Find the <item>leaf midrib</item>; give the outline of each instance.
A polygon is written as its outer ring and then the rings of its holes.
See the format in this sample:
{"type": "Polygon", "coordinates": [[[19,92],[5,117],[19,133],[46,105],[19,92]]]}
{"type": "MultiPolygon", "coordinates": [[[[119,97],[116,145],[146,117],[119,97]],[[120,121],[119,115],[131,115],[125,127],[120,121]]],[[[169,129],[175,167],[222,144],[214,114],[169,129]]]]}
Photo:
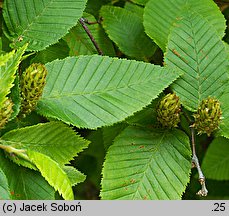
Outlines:
{"type": "MultiPolygon", "coordinates": [[[[145,82],[140,82],[125,86],[113,88],[105,89],[101,89],[96,91],[88,92],[74,92],[74,91],[67,93],[60,92],[59,94],[53,94],[51,91],[51,93],[47,95],[44,93],[45,94],[41,97],[44,99],[45,98],[58,98],[67,97],[78,96],[95,95],[102,94],[115,91],[126,89],[131,89],[131,87],[136,86],[142,87],[141,86],[156,84],[155,83],[155,81],[153,79],[145,82]]],[[[178,73],[177,75],[172,81],[172,82],[178,78],[178,73]]],[[[57,93],[58,89],[54,90],[52,89],[53,92],[56,91],[57,93]]],[[[176,75],[175,73],[174,75],[176,75]]],[[[158,77],[159,79],[159,76],[158,77]]]]}

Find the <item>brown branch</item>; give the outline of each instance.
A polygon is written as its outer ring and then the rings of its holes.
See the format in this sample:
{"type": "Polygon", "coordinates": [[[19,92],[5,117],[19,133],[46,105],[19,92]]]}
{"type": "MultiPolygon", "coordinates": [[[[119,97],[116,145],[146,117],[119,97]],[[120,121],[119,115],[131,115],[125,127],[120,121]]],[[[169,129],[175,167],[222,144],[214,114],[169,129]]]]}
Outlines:
{"type": "Polygon", "coordinates": [[[187,114],[186,112],[183,112],[184,115],[188,122],[189,122],[190,126],[191,134],[192,152],[193,156],[192,157],[192,168],[195,168],[196,166],[198,173],[199,177],[199,181],[201,185],[201,189],[197,192],[197,195],[202,196],[207,196],[208,192],[207,187],[206,189],[206,184],[205,177],[201,169],[198,158],[196,153],[195,136],[195,130],[192,126],[192,122],[190,118],[187,114]]]}
{"type": "Polygon", "coordinates": [[[91,33],[89,29],[86,25],[85,23],[89,22],[85,19],[84,18],[80,18],[79,21],[87,34],[95,47],[99,55],[103,55],[103,53],[99,46],[95,40],[95,39],[91,33]]]}

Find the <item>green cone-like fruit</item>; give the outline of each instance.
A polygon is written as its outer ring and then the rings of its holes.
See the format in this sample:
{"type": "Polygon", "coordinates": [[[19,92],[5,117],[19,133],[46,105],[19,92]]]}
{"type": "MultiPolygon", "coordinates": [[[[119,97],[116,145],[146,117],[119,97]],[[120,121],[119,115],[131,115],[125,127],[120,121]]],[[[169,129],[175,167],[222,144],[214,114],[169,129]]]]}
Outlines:
{"type": "Polygon", "coordinates": [[[8,121],[10,117],[13,112],[13,102],[9,99],[7,99],[4,103],[3,107],[0,110],[0,129],[3,128],[8,121]]]}
{"type": "Polygon", "coordinates": [[[47,73],[47,71],[44,65],[36,63],[34,63],[28,67],[22,75],[20,80],[21,90],[22,103],[21,106],[21,114],[24,116],[28,114],[35,109],[36,106],[38,101],[42,94],[44,86],[45,86],[45,80],[47,73]]]}
{"type": "Polygon", "coordinates": [[[211,133],[219,128],[219,125],[222,117],[222,112],[221,110],[219,101],[217,99],[211,98],[210,97],[202,101],[198,108],[197,113],[193,115],[195,120],[194,124],[192,126],[197,130],[198,134],[201,134],[206,133],[209,137],[211,133]]]}
{"type": "Polygon", "coordinates": [[[171,93],[162,98],[162,99],[159,103],[157,109],[157,119],[163,127],[164,127],[170,128],[177,127],[179,122],[180,122],[180,117],[181,105],[179,99],[180,98],[173,93],[172,95],[171,93]]]}

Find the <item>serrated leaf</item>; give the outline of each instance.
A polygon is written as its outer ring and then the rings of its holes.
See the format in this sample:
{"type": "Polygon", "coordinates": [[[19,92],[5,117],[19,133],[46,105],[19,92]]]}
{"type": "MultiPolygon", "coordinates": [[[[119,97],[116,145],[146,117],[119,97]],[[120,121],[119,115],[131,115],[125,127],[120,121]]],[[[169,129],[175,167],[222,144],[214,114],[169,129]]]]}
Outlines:
{"type": "Polygon", "coordinates": [[[229,140],[223,137],[218,137],[213,140],[213,141],[208,148],[203,160],[202,164],[202,168],[206,178],[217,180],[229,180],[229,140]]]}
{"type": "Polygon", "coordinates": [[[8,120],[12,120],[13,119],[19,114],[20,110],[21,100],[20,92],[19,81],[19,77],[17,73],[16,76],[16,77],[14,81],[13,86],[11,90],[10,96],[9,96],[11,99],[14,105],[13,108],[13,114],[12,112],[10,119],[8,120]]]}
{"type": "Polygon", "coordinates": [[[13,83],[15,78],[15,74],[19,64],[22,56],[27,46],[28,45],[22,46],[24,47],[19,48],[17,52],[13,51],[4,55],[1,55],[0,58],[0,87],[1,85],[0,92],[0,108],[1,108],[6,99],[6,96],[10,93],[10,89],[13,87],[13,83]]]}
{"type": "Polygon", "coordinates": [[[4,0],[3,13],[4,19],[9,32],[9,37],[12,42],[14,47],[19,47],[26,43],[29,43],[28,50],[41,50],[50,45],[55,43],[68,32],[69,29],[75,25],[77,21],[82,15],[83,11],[85,8],[86,0],[68,0],[67,2],[63,0],[44,0],[41,2],[34,1],[14,0],[4,0]]]}
{"type": "Polygon", "coordinates": [[[225,20],[219,9],[215,3],[211,0],[159,0],[161,1],[155,0],[151,0],[145,5],[144,18],[144,25],[146,32],[155,42],[164,51],[165,51],[167,43],[170,30],[173,26],[174,22],[180,19],[180,14],[181,16],[182,11],[185,7],[189,7],[189,11],[196,12],[204,17],[209,23],[211,25],[216,29],[218,34],[221,38],[224,36],[224,32],[226,27],[225,24],[225,20]]]}
{"type": "MultiPolygon", "coordinates": [[[[72,28],[69,32],[64,38],[64,39],[67,43],[70,49],[70,53],[69,51],[70,56],[86,55],[93,54],[97,54],[98,52],[86,32],[83,28],[79,22],[75,27],[72,28]]],[[[102,51],[104,55],[111,56],[115,56],[115,53],[113,45],[110,39],[108,38],[100,24],[96,23],[96,21],[95,17],[87,13],[83,13],[83,18],[89,20],[87,21],[92,23],[95,22],[95,24],[89,24],[85,23],[85,24],[88,28],[91,34],[102,51]]]]}
{"type": "Polygon", "coordinates": [[[8,181],[4,173],[0,167],[0,200],[4,200],[11,199],[10,191],[9,188],[8,181]]]}
{"type": "Polygon", "coordinates": [[[92,56],[87,56],[71,57],[64,60],[59,60],[46,64],[48,72],[47,79],[47,83],[44,89],[42,97],[38,103],[37,110],[40,114],[50,117],[56,118],[79,127],[90,128],[96,128],[106,125],[110,125],[123,120],[150,103],[152,99],[156,98],[159,93],[173,82],[179,75],[177,72],[150,64],[135,61],[99,56],[96,55],[92,56]]]}
{"type": "Polygon", "coordinates": [[[41,173],[43,177],[47,180],[49,184],[55,188],[65,200],[73,200],[74,198],[73,192],[72,190],[71,183],[66,173],[61,169],[60,165],[49,157],[43,154],[29,150],[27,152],[29,157],[37,167],[41,173]]]}
{"type": "Polygon", "coordinates": [[[18,149],[31,150],[36,151],[49,156],[51,158],[56,161],[61,165],[68,163],[75,156],[85,148],[88,146],[89,142],[85,140],[78,135],[70,128],[62,123],[58,122],[51,122],[49,123],[39,124],[34,126],[22,128],[10,131],[2,136],[1,139],[4,140],[4,144],[11,146],[18,149]]]}
{"type": "Polygon", "coordinates": [[[137,15],[123,8],[111,6],[103,6],[100,11],[100,15],[103,17],[102,24],[103,27],[112,41],[114,41],[122,52],[127,55],[134,58],[147,61],[148,58],[152,57],[156,49],[156,46],[145,33],[143,28],[142,19],[137,15]]]}
{"type": "Polygon", "coordinates": [[[219,98],[223,93],[225,86],[224,84],[228,82],[228,61],[225,46],[216,33],[213,27],[201,16],[193,12],[186,11],[181,18],[176,24],[177,26],[173,28],[169,37],[167,52],[165,59],[166,64],[170,67],[174,67],[184,72],[184,75],[172,85],[173,89],[180,98],[183,105],[188,109],[193,111],[196,110],[201,101],[209,96],[219,98]]]}
{"type": "Polygon", "coordinates": [[[70,166],[64,166],[63,169],[67,175],[70,181],[72,186],[78,185],[76,184],[83,182],[84,180],[85,182],[86,176],[76,169],[74,167],[70,166]]]}
{"type": "Polygon", "coordinates": [[[54,190],[37,171],[33,171],[29,169],[22,167],[19,166],[7,159],[1,149],[0,152],[0,167],[4,172],[8,180],[10,191],[10,192],[12,199],[17,200],[53,200],[55,191],[54,190]]]}
{"type": "Polygon", "coordinates": [[[136,127],[131,126],[124,130],[115,140],[113,145],[109,149],[104,163],[101,195],[102,199],[123,199],[128,200],[139,199],[157,199],[161,200],[168,199],[180,199],[189,181],[189,177],[191,169],[191,152],[189,144],[189,138],[182,132],[175,129],[171,131],[153,130],[148,130],[144,128],[136,127]]]}

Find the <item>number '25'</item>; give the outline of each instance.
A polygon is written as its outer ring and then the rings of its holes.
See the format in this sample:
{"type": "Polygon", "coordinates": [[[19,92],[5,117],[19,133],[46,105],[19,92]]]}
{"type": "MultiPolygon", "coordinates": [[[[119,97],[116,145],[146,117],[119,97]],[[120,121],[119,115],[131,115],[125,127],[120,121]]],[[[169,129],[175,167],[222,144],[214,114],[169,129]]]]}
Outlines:
{"type": "Polygon", "coordinates": [[[225,211],[226,210],[225,203],[214,203],[215,209],[212,211],[225,211]]]}

